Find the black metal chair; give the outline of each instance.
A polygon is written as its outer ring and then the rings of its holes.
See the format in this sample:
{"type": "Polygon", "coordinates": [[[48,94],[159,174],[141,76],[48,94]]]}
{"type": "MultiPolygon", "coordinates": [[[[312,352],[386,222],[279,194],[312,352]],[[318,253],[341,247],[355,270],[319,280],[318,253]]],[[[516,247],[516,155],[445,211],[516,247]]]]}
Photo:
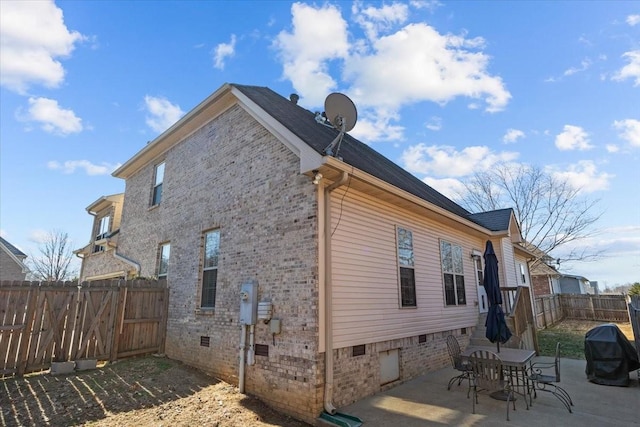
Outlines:
{"type": "Polygon", "coordinates": [[[561,379],[560,374],[560,341],[556,346],[555,362],[540,362],[532,363],[529,371],[528,378],[532,385],[534,398],[537,398],[537,391],[542,391],[549,392],[562,402],[571,414],[573,403],[569,393],[558,385],[561,379]]]}
{"type": "Polygon", "coordinates": [[[459,344],[455,336],[449,335],[447,338],[447,347],[452,366],[456,370],[460,372],[460,374],[451,378],[449,381],[447,389],[450,390],[453,383],[458,381],[458,386],[466,379],[468,383],[467,399],[469,397],[471,386],[471,381],[470,377],[472,373],[471,368],[468,362],[462,358],[459,344]]]}
{"type": "Polygon", "coordinates": [[[509,408],[511,403],[515,412],[516,409],[515,404],[516,398],[510,381],[510,377],[504,375],[502,362],[498,355],[492,352],[483,350],[473,352],[468,359],[472,369],[473,411],[475,415],[475,406],[478,402],[478,392],[482,390],[489,392],[491,397],[500,400],[506,400],[507,409],[506,419],[509,421],[509,408]]]}

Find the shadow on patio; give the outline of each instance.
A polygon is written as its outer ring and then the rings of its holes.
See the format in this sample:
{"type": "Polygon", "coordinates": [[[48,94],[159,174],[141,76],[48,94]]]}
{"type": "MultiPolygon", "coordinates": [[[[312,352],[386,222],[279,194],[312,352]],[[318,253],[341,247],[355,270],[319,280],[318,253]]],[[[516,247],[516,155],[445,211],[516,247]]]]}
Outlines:
{"type": "MultiPolygon", "coordinates": [[[[361,418],[367,427],[400,426],[404,427],[419,426],[546,426],[579,426],[584,427],[623,426],[640,425],[640,387],[636,371],[630,374],[630,387],[615,387],[598,385],[588,382],[585,373],[586,362],[582,360],[561,359],[562,386],[570,393],[574,403],[573,413],[569,413],[559,400],[549,393],[539,393],[528,411],[521,396],[516,403],[516,411],[510,411],[510,421],[506,421],[505,402],[495,400],[484,394],[480,394],[476,414],[472,414],[472,398],[467,399],[467,388],[465,382],[460,386],[455,385],[447,392],[447,382],[455,373],[450,367],[420,377],[395,388],[372,396],[340,409],[340,411],[361,418]]],[[[538,357],[533,361],[553,361],[547,357],[538,357]]]]}

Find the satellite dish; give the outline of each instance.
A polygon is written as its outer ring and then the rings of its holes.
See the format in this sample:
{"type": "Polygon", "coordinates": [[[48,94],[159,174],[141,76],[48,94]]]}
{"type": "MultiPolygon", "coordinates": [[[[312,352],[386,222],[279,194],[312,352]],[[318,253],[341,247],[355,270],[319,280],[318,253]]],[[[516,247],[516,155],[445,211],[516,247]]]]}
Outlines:
{"type": "Polygon", "coordinates": [[[357,113],[355,105],[346,95],[339,93],[330,93],[325,100],[325,113],[329,121],[334,127],[342,132],[349,132],[355,126],[357,119],[357,113]]]}
{"type": "Polygon", "coordinates": [[[336,156],[345,133],[353,129],[357,120],[357,111],[353,102],[346,95],[339,93],[330,93],[325,100],[325,114],[328,120],[334,127],[340,131],[338,136],[334,139],[324,151],[325,155],[336,156]],[[338,145],[335,155],[333,151],[336,145],[338,145]]]}

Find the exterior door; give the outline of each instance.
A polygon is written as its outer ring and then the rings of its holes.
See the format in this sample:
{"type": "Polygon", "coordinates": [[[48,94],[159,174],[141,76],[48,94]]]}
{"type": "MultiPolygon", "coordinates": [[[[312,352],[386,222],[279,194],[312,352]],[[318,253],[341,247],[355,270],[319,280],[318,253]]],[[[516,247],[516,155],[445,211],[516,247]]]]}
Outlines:
{"type": "Polygon", "coordinates": [[[484,275],[482,261],[482,256],[474,256],[473,259],[476,279],[478,298],[478,303],[479,313],[484,313],[488,312],[488,303],[486,291],[483,285],[484,278],[483,275],[484,275]]]}

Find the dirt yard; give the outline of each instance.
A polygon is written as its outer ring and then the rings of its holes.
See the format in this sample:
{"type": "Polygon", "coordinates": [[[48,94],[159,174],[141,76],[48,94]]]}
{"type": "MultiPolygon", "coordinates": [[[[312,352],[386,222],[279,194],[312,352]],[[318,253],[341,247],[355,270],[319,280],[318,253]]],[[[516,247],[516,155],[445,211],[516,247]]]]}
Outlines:
{"type": "MultiPolygon", "coordinates": [[[[94,370],[59,376],[52,376],[46,373],[29,375],[23,378],[0,379],[0,426],[96,426],[113,427],[117,426],[156,427],[168,426],[249,427],[281,426],[286,427],[304,427],[308,425],[277,412],[255,398],[239,393],[237,388],[176,361],[160,357],[149,357],[130,359],[106,365],[94,370]]],[[[603,322],[565,321],[553,328],[581,334],[603,322]]],[[[628,338],[634,339],[630,324],[617,324],[628,338]]]]}
{"type": "Polygon", "coordinates": [[[169,359],[149,357],[125,360],[96,369],[68,375],[54,376],[47,374],[28,375],[21,379],[15,378],[0,379],[0,426],[76,426],[80,425],[113,427],[118,426],[155,426],[262,427],[266,426],[305,427],[309,425],[278,413],[257,399],[239,393],[237,388],[207,375],[198,370],[169,359]]]}

